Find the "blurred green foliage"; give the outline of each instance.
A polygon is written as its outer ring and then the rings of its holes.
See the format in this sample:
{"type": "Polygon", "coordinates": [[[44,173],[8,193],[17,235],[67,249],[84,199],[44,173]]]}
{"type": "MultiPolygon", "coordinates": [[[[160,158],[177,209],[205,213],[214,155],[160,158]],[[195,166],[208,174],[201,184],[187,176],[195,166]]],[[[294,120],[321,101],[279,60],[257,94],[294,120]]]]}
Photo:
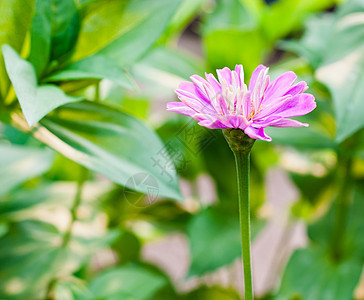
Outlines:
{"type": "Polygon", "coordinates": [[[220,132],[204,129],[186,117],[165,113],[165,103],[175,97],[172,92],[180,82],[194,74],[242,63],[248,76],[259,63],[270,65],[272,76],[291,69],[309,83],[318,105],[314,112],[299,119],[310,124],[310,128],[272,128],[268,130],[273,139],[271,144],[258,141],[253,149],[251,184],[253,235],[257,237],[267,222],[264,212],[269,208],[265,200],[266,173],[276,166],[285,169],[299,192],[298,200],[289,208],[290,220],[303,221],[307,226],[308,246],[293,253],[286,266],[282,264],[274,285],[262,299],[342,300],[355,299],[364,260],[363,221],[364,185],[364,92],[363,88],[364,60],[364,3],[360,0],[335,1],[331,0],[197,0],[0,0],[0,299],[54,299],[58,300],[115,299],[157,300],[180,299],[240,299],[239,293],[234,288],[200,284],[183,293],[172,275],[160,266],[147,262],[143,250],[151,242],[178,233],[186,239],[191,261],[185,277],[200,277],[232,264],[240,255],[239,231],[236,200],[237,194],[233,156],[220,132]],[[298,167],[286,158],[293,153],[301,163],[298,167]],[[203,178],[208,179],[209,187],[200,187],[203,178]]]}

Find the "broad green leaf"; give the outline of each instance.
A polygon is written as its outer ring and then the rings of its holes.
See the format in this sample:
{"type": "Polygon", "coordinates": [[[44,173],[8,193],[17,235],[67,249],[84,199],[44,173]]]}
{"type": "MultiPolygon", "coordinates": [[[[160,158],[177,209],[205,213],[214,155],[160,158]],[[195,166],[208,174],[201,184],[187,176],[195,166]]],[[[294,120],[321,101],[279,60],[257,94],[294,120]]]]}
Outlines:
{"type": "Polygon", "coordinates": [[[355,259],[348,259],[338,263],[334,263],[325,252],[315,248],[311,247],[312,248],[297,250],[291,257],[283,275],[281,286],[277,296],[273,299],[278,300],[297,299],[314,300],[353,299],[353,293],[355,288],[358,283],[362,269],[362,264],[355,259]]]}
{"type": "Polygon", "coordinates": [[[86,297],[81,299],[103,299],[107,300],[130,299],[147,300],[152,299],[155,293],[166,285],[166,280],[162,276],[147,269],[141,266],[130,264],[127,265],[106,270],[102,272],[93,279],[91,281],[88,288],[93,297],[90,298],[86,297]]]}
{"type": "MultiPolygon", "coordinates": [[[[144,15],[142,20],[134,27],[100,50],[100,54],[104,55],[113,60],[120,66],[130,66],[142,56],[156,41],[162,34],[172,17],[178,7],[180,0],[158,0],[151,2],[144,1],[135,1],[131,2],[139,11],[142,10],[144,15]]],[[[129,12],[126,8],[126,14],[129,12]]]]}
{"type": "MultiPolygon", "coordinates": [[[[241,243],[239,222],[237,215],[235,217],[230,214],[225,214],[214,208],[210,208],[200,212],[192,218],[188,225],[187,232],[189,240],[191,256],[192,260],[189,271],[188,276],[198,276],[210,271],[213,271],[225,265],[230,264],[241,255],[241,243]]],[[[253,238],[255,237],[261,224],[255,223],[252,234],[253,238]]]]}
{"type": "Polygon", "coordinates": [[[85,16],[82,29],[74,58],[76,60],[92,54],[97,53],[104,55],[116,62],[120,66],[131,65],[145,53],[147,49],[151,47],[161,35],[176,11],[181,0],[158,0],[154,1],[138,0],[131,1],[126,4],[123,1],[113,0],[111,1],[99,1],[90,4],[85,16]]]}
{"type": "Polygon", "coordinates": [[[317,71],[316,75],[319,80],[327,85],[332,95],[334,104],[337,128],[336,138],[337,142],[341,142],[360,129],[364,127],[364,120],[362,112],[364,111],[364,103],[363,99],[364,95],[364,87],[362,83],[364,79],[364,45],[360,48],[359,48],[350,54],[337,61],[323,66],[317,71]]]}
{"type": "Polygon", "coordinates": [[[69,65],[63,69],[51,75],[44,80],[49,81],[60,81],[69,80],[92,79],[109,79],[122,86],[129,89],[133,89],[135,86],[127,72],[122,68],[118,67],[113,61],[109,59],[104,56],[98,55],[94,55],[76,62],[69,65]]]}
{"type": "MultiPolygon", "coordinates": [[[[41,149],[24,146],[19,146],[3,144],[0,144],[0,196],[8,192],[24,182],[45,172],[51,167],[53,160],[53,153],[47,149],[41,149]]],[[[2,201],[0,205],[2,207],[2,201]]]]}
{"type": "Polygon", "coordinates": [[[176,173],[170,158],[159,153],[164,152],[164,146],[156,134],[137,119],[127,114],[103,105],[95,104],[91,102],[84,102],[77,104],[73,104],[58,110],[57,115],[43,119],[41,123],[43,129],[34,133],[35,137],[62,154],[91,170],[102,174],[117,183],[147,194],[156,193],[160,196],[180,200],[181,196],[179,191],[176,173]],[[142,174],[157,182],[156,186],[151,186],[146,182],[133,182],[133,176],[142,174]],[[149,190],[154,187],[155,191],[149,190]]]}
{"type": "Polygon", "coordinates": [[[299,148],[308,149],[335,148],[335,142],[328,136],[324,133],[320,132],[319,128],[314,125],[309,126],[311,127],[306,128],[302,127],[290,128],[275,128],[271,127],[266,129],[267,134],[272,137],[272,143],[275,143],[283,145],[293,146],[299,148]]]}
{"type": "MultiPolygon", "coordinates": [[[[27,31],[30,25],[31,18],[33,12],[34,0],[1,0],[0,19],[0,46],[4,44],[9,44],[13,47],[18,51],[21,51],[24,39],[27,31]]],[[[0,99],[1,97],[5,98],[9,85],[9,81],[7,77],[3,60],[3,56],[0,51],[0,99]]]]}
{"type": "Polygon", "coordinates": [[[2,50],[4,55],[6,68],[21,106],[22,110],[27,122],[31,126],[35,124],[47,114],[56,108],[64,104],[81,100],[81,97],[73,97],[66,95],[59,87],[52,85],[42,85],[38,86],[36,74],[32,64],[24,60],[8,45],[3,45],[2,50]]]}

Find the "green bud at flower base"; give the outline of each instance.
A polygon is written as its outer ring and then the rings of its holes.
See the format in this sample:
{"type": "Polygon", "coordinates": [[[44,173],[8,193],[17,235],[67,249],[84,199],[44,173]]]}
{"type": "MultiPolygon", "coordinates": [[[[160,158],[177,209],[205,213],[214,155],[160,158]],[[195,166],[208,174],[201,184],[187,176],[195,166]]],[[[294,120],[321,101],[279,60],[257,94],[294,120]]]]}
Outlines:
{"type": "Polygon", "coordinates": [[[233,152],[241,152],[245,154],[251,153],[250,152],[252,147],[253,147],[255,141],[256,140],[251,138],[240,129],[228,128],[229,129],[224,129],[223,132],[224,136],[233,152]]]}

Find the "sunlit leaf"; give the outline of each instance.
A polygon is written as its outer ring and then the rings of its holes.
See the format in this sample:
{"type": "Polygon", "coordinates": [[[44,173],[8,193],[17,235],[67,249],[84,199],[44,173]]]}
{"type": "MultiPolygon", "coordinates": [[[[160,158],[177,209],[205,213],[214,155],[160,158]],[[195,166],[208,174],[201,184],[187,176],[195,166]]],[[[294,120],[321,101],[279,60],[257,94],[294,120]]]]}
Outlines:
{"type": "Polygon", "coordinates": [[[364,119],[361,114],[364,110],[364,103],[363,99],[364,95],[364,87],[362,83],[364,79],[364,48],[362,47],[339,60],[321,67],[317,72],[318,79],[327,85],[332,95],[334,104],[337,126],[336,141],[341,142],[358,130],[364,127],[364,119]]]}
{"type": "Polygon", "coordinates": [[[30,127],[35,124],[47,114],[56,108],[67,103],[79,101],[83,98],[77,97],[73,97],[66,95],[59,87],[52,85],[42,85],[38,86],[36,74],[32,64],[24,60],[8,45],[3,45],[2,49],[5,59],[6,68],[21,106],[22,110],[27,121],[30,127]]]}
{"type": "Polygon", "coordinates": [[[85,102],[65,107],[57,111],[57,116],[47,117],[41,121],[42,127],[33,134],[39,139],[65,156],[94,171],[102,174],[117,183],[142,192],[146,194],[152,194],[180,200],[181,196],[179,190],[177,177],[174,167],[169,158],[157,153],[164,152],[164,147],[160,140],[154,132],[135,118],[127,114],[111,108],[89,102],[85,102]],[[157,183],[150,185],[146,181],[134,182],[134,176],[138,176],[143,174],[157,183]]]}
{"type": "MultiPolygon", "coordinates": [[[[1,1],[0,18],[0,46],[4,44],[8,44],[18,51],[21,50],[26,33],[30,25],[31,18],[33,12],[34,0],[7,0],[5,1],[1,1]]],[[[0,97],[5,97],[8,89],[9,83],[6,73],[2,53],[0,53],[0,97]]]]}
{"type": "Polygon", "coordinates": [[[6,145],[0,144],[0,195],[4,194],[26,181],[43,173],[51,167],[53,160],[53,153],[47,149],[41,149],[24,146],[6,145]]]}
{"type": "Polygon", "coordinates": [[[75,59],[78,59],[87,56],[96,52],[111,59],[120,66],[131,65],[144,54],[147,49],[151,47],[162,34],[180,4],[180,0],[166,0],[148,1],[142,0],[130,1],[125,7],[125,2],[115,0],[111,1],[102,1],[91,3],[90,7],[85,17],[83,28],[80,35],[80,39],[76,50],[75,59]]]}
{"type": "Polygon", "coordinates": [[[100,298],[107,300],[130,299],[147,300],[152,298],[154,294],[166,284],[166,280],[162,276],[147,269],[141,266],[129,264],[124,266],[118,267],[103,271],[92,280],[89,285],[89,290],[92,295],[92,298],[85,297],[81,299],[90,299],[100,298]]]}
{"type": "MultiPolygon", "coordinates": [[[[47,287],[53,279],[59,276],[66,276],[79,269],[88,259],[92,252],[105,246],[105,242],[99,243],[92,242],[90,243],[84,243],[85,239],[81,240],[72,239],[66,246],[62,246],[63,239],[63,235],[54,225],[39,221],[24,221],[16,224],[0,241],[2,250],[0,254],[0,297],[6,299],[41,299],[46,298],[47,287]]],[[[110,235],[106,234],[103,238],[104,239],[110,235]]]]}

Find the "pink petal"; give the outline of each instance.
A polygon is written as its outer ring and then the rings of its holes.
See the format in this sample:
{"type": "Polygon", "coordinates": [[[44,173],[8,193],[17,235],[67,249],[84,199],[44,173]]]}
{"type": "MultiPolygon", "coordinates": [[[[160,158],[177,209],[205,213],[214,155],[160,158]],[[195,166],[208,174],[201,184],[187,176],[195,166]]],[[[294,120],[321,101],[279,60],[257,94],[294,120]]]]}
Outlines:
{"type": "Polygon", "coordinates": [[[296,120],[282,118],[282,119],[277,120],[270,123],[269,126],[276,127],[307,127],[310,125],[306,123],[302,123],[296,120]]]}
{"type": "Polygon", "coordinates": [[[259,65],[253,72],[249,83],[249,90],[252,92],[254,89],[256,82],[256,81],[261,70],[266,69],[267,69],[267,67],[263,65],[259,65]]]}
{"type": "Polygon", "coordinates": [[[273,115],[275,115],[283,117],[295,117],[304,115],[310,112],[317,107],[316,106],[316,105],[314,96],[310,94],[306,93],[304,94],[300,94],[293,97],[290,101],[286,101],[277,111],[275,111],[273,115]]]}
{"type": "Polygon", "coordinates": [[[250,126],[246,128],[245,128],[244,132],[250,137],[253,139],[257,139],[266,141],[270,141],[273,140],[269,136],[265,134],[264,129],[262,128],[257,129],[250,126]]]}
{"type": "Polygon", "coordinates": [[[298,121],[290,119],[288,119],[276,116],[271,116],[264,120],[265,121],[260,121],[254,122],[252,126],[256,128],[264,128],[269,126],[276,127],[302,127],[302,126],[306,127],[310,126],[306,123],[302,123],[298,121]]]}
{"type": "Polygon", "coordinates": [[[216,79],[213,74],[209,73],[210,74],[205,73],[206,78],[209,83],[210,83],[214,90],[215,90],[216,94],[221,94],[221,86],[220,84],[216,79]]]}
{"type": "Polygon", "coordinates": [[[308,87],[305,81],[301,81],[289,89],[284,95],[288,95],[289,94],[293,96],[298,95],[296,94],[302,93],[306,91],[308,87]]]}
{"type": "Polygon", "coordinates": [[[292,83],[293,84],[297,77],[295,73],[291,71],[290,71],[281,75],[270,83],[266,91],[264,97],[266,100],[263,101],[270,101],[267,99],[272,99],[280,97],[286,93],[291,87],[292,83]]]}
{"type": "Polygon", "coordinates": [[[167,103],[167,110],[170,111],[176,112],[184,115],[191,116],[197,113],[196,112],[196,111],[188,106],[181,102],[169,102],[171,103],[167,103]]]}
{"type": "Polygon", "coordinates": [[[215,113],[215,112],[212,106],[209,102],[204,102],[199,98],[198,98],[194,95],[184,90],[177,89],[179,90],[175,90],[175,92],[180,100],[185,104],[193,109],[197,111],[202,111],[206,112],[215,113]]]}
{"type": "Polygon", "coordinates": [[[210,103],[209,99],[208,99],[204,93],[202,93],[194,83],[186,81],[183,81],[179,86],[177,90],[175,91],[184,91],[189,93],[190,95],[191,93],[190,97],[193,97],[191,96],[192,94],[194,98],[202,100],[203,102],[210,103]]]}
{"type": "Polygon", "coordinates": [[[219,69],[216,71],[218,76],[218,78],[221,84],[223,78],[224,79],[225,79],[228,84],[230,85],[232,83],[231,76],[231,70],[228,68],[226,67],[222,69],[219,69]]]}
{"type": "Polygon", "coordinates": [[[208,127],[206,128],[213,129],[223,129],[228,128],[219,121],[217,120],[212,121],[210,120],[203,120],[198,123],[201,126],[208,127]]]}

